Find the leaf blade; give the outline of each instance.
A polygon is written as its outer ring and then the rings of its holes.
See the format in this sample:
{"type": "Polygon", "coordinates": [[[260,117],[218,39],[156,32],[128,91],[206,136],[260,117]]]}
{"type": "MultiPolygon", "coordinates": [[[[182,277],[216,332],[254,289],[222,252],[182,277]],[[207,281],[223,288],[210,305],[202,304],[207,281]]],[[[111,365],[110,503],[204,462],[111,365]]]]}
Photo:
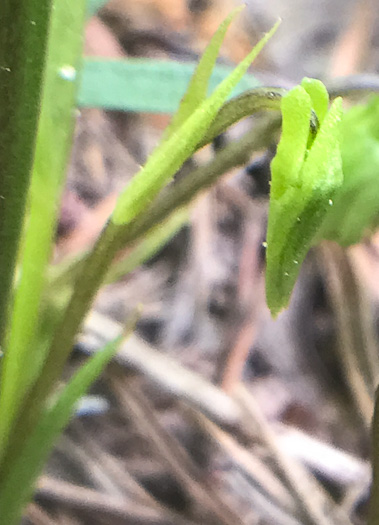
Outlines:
{"type": "Polygon", "coordinates": [[[210,77],[216,63],[220,48],[230,25],[236,16],[240,13],[244,6],[241,6],[234,9],[220,25],[207,46],[192,76],[185,94],[182,99],[177,112],[175,114],[165,132],[164,138],[168,138],[172,133],[182,125],[196,108],[206,99],[210,77]]]}
{"type": "Polygon", "coordinates": [[[209,98],[202,103],[180,128],[175,131],[168,139],[160,144],[152,154],[143,168],[135,176],[121,194],[117,203],[111,219],[115,225],[127,224],[137,216],[153,199],[186,160],[190,157],[199,141],[206,131],[219,109],[233,89],[241,79],[251,63],[274,33],[278,26],[278,22],[258,43],[248,55],[216,89],[209,98]]]}
{"type": "Polygon", "coordinates": [[[15,288],[13,307],[10,316],[0,388],[0,451],[6,443],[12,422],[16,417],[23,395],[34,378],[33,374],[44,357],[36,348],[43,348],[33,342],[37,329],[41,300],[45,283],[45,273],[51,254],[57,216],[74,124],[74,108],[77,84],[76,78],[81,58],[82,34],[86,4],[85,0],[78,0],[71,6],[69,0],[54,1],[50,23],[41,110],[38,126],[37,140],[29,198],[29,213],[23,234],[20,265],[20,277],[15,288]],[[69,79],[62,76],[62,70],[75,76],[69,79]]]}

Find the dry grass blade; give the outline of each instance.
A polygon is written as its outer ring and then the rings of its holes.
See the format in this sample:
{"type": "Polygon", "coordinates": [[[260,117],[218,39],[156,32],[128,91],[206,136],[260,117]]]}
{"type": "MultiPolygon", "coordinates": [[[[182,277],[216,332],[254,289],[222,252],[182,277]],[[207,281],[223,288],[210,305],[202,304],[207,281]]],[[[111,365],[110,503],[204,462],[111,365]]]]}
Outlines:
{"type": "Polygon", "coordinates": [[[28,507],[27,512],[27,518],[31,525],[55,525],[56,522],[39,506],[35,503],[31,503],[28,507]]]}
{"type": "MultiPolygon", "coordinates": [[[[176,398],[184,400],[221,426],[233,426],[239,423],[241,414],[238,404],[224,392],[196,373],[186,368],[171,358],[158,351],[133,334],[126,344],[121,347],[114,359],[129,370],[135,370],[147,377],[165,391],[170,393],[176,398]]],[[[78,341],[83,345],[85,350],[93,351],[104,343],[104,329],[107,337],[111,338],[120,332],[120,325],[94,311],[88,316],[85,327],[85,332],[78,341]]]]}
{"type": "Polygon", "coordinates": [[[142,505],[146,505],[160,511],[168,511],[129,474],[116,458],[101,447],[93,436],[88,434],[82,424],[78,421],[76,424],[76,431],[81,437],[81,442],[84,443],[88,452],[92,457],[96,458],[96,462],[100,464],[102,472],[114,481],[127,499],[140,503],[142,505]]]}
{"type": "Polygon", "coordinates": [[[87,461],[91,462],[91,457],[96,459],[96,463],[100,468],[103,476],[113,481],[118,486],[118,491],[123,497],[127,501],[156,510],[159,513],[166,514],[168,521],[175,523],[180,523],[184,521],[183,517],[161,504],[130,475],[115,457],[102,448],[94,437],[86,432],[84,427],[78,420],[75,426],[76,432],[81,438],[81,442],[85,447],[88,457],[87,461]]]}
{"type": "Polygon", "coordinates": [[[303,523],[318,525],[346,525],[351,523],[349,517],[333,503],[331,499],[318,483],[300,464],[284,454],[281,450],[274,434],[264,417],[254,399],[241,384],[236,393],[236,397],[240,402],[242,407],[245,411],[245,420],[247,426],[251,426],[257,437],[268,449],[272,458],[275,462],[278,475],[291,494],[300,513],[299,517],[303,523]]]}
{"type": "Polygon", "coordinates": [[[148,440],[158,453],[161,461],[165,463],[177,481],[191,498],[193,505],[193,519],[200,519],[204,523],[217,523],[221,525],[242,525],[241,519],[219,496],[216,491],[203,480],[203,475],[177,441],[161,426],[153,409],[138,388],[135,383],[131,386],[113,373],[110,383],[119,403],[138,428],[142,435],[148,440]]]}
{"type": "Polygon", "coordinates": [[[82,469],[92,487],[102,493],[112,496],[125,497],[125,495],[118,485],[115,479],[104,470],[101,459],[93,455],[86,445],[84,448],[81,443],[78,443],[66,435],[63,435],[60,440],[56,448],[57,451],[61,452],[64,456],[66,458],[78,467],[82,469]]]}
{"type": "MultiPolygon", "coordinates": [[[[192,416],[198,426],[214,441],[218,448],[222,450],[228,459],[236,469],[239,477],[246,480],[246,485],[242,490],[249,495],[249,500],[256,513],[269,520],[281,525],[292,525],[301,523],[296,516],[296,506],[288,490],[271,470],[248,450],[238,443],[234,437],[219,428],[200,414],[192,412],[192,416]]],[[[236,485],[235,479],[231,482],[236,485]]],[[[238,484],[241,485],[241,479],[238,484]]]]}
{"type": "Polygon", "coordinates": [[[329,297],[334,312],[336,323],[337,340],[336,344],[344,374],[357,412],[367,430],[370,428],[373,409],[373,395],[379,376],[376,336],[373,331],[373,322],[368,307],[365,307],[361,287],[355,274],[348,255],[344,249],[333,243],[324,242],[319,248],[328,287],[329,297]]]}
{"type": "Polygon", "coordinates": [[[185,520],[177,521],[170,521],[164,513],[160,513],[145,506],[126,504],[122,497],[112,496],[100,493],[99,491],[79,486],[63,481],[46,476],[42,476],[37,487],[37,497],[44,501],[54,502],[74,510],[86,511],[92,513],[98,513],[104,516],[109,520],[122,518],[126,522],[154,525],[177,525],[190,525],[185,520]]]}
{"type": "Polygon", "coordinates": [[[285,453],[297,460],[314,472],[320,475],[329,482],[346,489],[357,487],[362,491],[362,487],[368,487],[371,480],[371,473],[369,463],[329,444],[321,441],[297,429],[281,424],[276,424],[274,429],[279,446],[285,453]]]}

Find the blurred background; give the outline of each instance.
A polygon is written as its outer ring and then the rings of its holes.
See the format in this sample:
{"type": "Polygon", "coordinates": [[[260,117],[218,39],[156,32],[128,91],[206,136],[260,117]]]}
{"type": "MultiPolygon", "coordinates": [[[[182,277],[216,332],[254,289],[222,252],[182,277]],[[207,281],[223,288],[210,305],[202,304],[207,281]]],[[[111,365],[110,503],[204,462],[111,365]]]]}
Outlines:
{"type": "MultiPolygon", "coordinates": [[[[103,378],[81,404],[72,423],[60,441],[37,488],[35,502],[29,507],[25,525],[155,525],[364,524],[370,485],[370,424],[378,375],[379,236],[371,235],[348,249],[324,242],[312,249],[303,266],[289,308],[274,321],[265,305],[264,286],[265,249],[270,163],[275,151],[275,140],[270,148],[253,156],[245,167],[226,173],[217,185],[195,200],[190,219],[146,263],[102,290],[79,339],[69,367],[76,367],[91,349],[96,349],[113,336],[139,304],[142,312],[135,333],[103,378]]],[[[246,9],[231,26],[221,51],[220,64],[233,65],[239,61],[280,16],[282,25],[250,70],[261,84],[290,88],[307,75],[327,82],[336,77],[377,72],[379,60],[378,5],[372,0],[248,0],[246,9]]],[[[170,119],[169,114],[82,108],[78,114],[75,139],[56,242],[56,261],[77,254],[93,242],[114,206],[119,191],[145,161],[170,119]]],[[[85,55],[121,59],[144,58],[194,63],[225,16],[239,3],[231,0],[111,0],[86,24],[85,55]]],[[[178,177],[211,160],[224,145],[242,136],[256,121],[248,118],[198,153],[183,168],[178,177]]]]}

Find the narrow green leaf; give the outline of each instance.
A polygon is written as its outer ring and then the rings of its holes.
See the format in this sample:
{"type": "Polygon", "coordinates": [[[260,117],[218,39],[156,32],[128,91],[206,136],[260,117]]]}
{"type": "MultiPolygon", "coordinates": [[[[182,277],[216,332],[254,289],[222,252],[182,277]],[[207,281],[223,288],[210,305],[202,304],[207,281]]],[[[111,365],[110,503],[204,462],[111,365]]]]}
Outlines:
{"type": "Polygon", "coordinates": [[[342,125],[342,138],[341,149],[344,177],[343,185],[326,217],[322,228],[319,234],[319,238],[333,240],[344,246],[348,246],[360,242],[364,236],[371,236],[379,226],[379,189],[377,172],[379,164],[379,97],[373,97],[369,101],[351,108],[345,113],[342,125]]]}
{"type": "Polygon", "coordinates": [[[50,258],[61,196],[73,131],[76,90],[82,47],[84,18],[86,4],[85,0],[78,0],[73,3],[68,0],[54,0],[50,24],[44,86],[42,96],[42,103],[29,199],[29,212],[24,230],[20,261],[20,275],[14,294],[14,304],[11,312],[9,332],[4,350],[4,361],[0,386],[0,451],[4,445],[21,401],[28,387],[35,377],[38,366],[43,360],[44,356],[36,353],[43,346],[32,343],[37,330],[41,297],[45,282],[45,272],[50,258]]]}
{"type": "MultiPolygon", "coordinates": [[[[143,58],[113,59],[106,59],[95,57],[84,57],[83,66],[77,100],[78,107],[101,108],[111,110],[139,112],[173,114],[177,111],[181,100],[185,93],[195,69],[195,64],[188,62],[178,62],[171,60],[158,60],[143,58]]],[[[222,64],[217,64],[211,74],[208,93],[213,91],[232,71],[232,67],[222,64]]],[[[244,76],[234,89],[232,94],[237,95],[260,85],[255,76],[250,73],[244,76]]]]}
{"type": "Polygon", "coordinates": [[[217,59],[219,52],[221,46],[228,28],[239,12],[245,7],[241,6],[234,9],[229,15],[221,24],[207,46],[198,64],[190,81],[186,92],[181,102],[178,110],[172,119],[170,124],[165,131],[164,138],[168,138],[173,132],[181,126],[194,111],[206,98],[208,89],[209,81],[217,59]]]}
{"type": "Polygon", "coordinates": [[[28,439],[12,465],[11,469],[0,482],[0,512],[2,523],[9,525],[15,525],[19,523],[22,511],[32,494],[34,484],[53,447],[55,441],[69,421],[75,407],[76,402],[86,393],[91,384],[95,381],[114,354],[124,337],[120,336],[91,358],[82,367],[74,376],[54,403],[52,407],[46,410],[37,426],[28,439]]]}
{"type": "Polygon", "coordinates": [[[278,22],[261,40],[249,54],[219,86],[209,98],[202,103],[180,128],[175,131],[169,138],[158,146],[139,173],[134,177],[122,193],[117,203],[112,219],[114,224],[127,224],[137,216],[154,198],[162,188],[171,178],[185,161],[192,155],[198,142],[205,133],[218,111],[232,90],[242,77],[251,63],[277,29],[278,22]]]}
{"type": "MultiPolygon", "coordinates": [[[[302,263],[317,234],[321,227],[329,208],[333,205],[333,199],[343,180],[340,147],[340,124],[342,113],[342,99],[336,99],[323,121],[310,150],[305,152],[304,161],[297,174],[291,173],[289,182],[286,178],[285,167],[294,170],[293,166],[298,166],[299,152],[294,151],[293,165],[291,165],[291,157],[284,157],[284,166],[278,160],[272,163],[272,187],[276,184],[275,177],[280,176],[280,192],[271,194],[267,238],[266,296],[268,305],[274,317],[282,309],[287,306],[302,263]]],[[[284,120],[291,118],[291,113],[283,112],[283,130],[287,129],[284,120]]],[[[309,101],[304,100],[304,111],[309,116],[309,101]]],[[[284,137],[284,130],[281,138],[288,141],[290,137],[284,137]]],[[[302,143],[304,143],[304,134],[302,130],[302,143]]]]}
{"type": "Polygon", "coordinates": [[[12,295],[18,251],[26,206],[36,139],[48,33],[49,22],[52,0],[18,0],[15,6],[14,0],[1,0],[0,5],[0,151],[1,167],[0,190],[0,345],[4,346],[9,308],[12,295]]]}

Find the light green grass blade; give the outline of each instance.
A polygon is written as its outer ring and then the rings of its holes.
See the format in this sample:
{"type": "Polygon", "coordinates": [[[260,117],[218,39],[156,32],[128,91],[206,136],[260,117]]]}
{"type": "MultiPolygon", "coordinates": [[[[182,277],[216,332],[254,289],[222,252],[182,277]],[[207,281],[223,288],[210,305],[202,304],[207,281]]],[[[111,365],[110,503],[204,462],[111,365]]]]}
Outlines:
{"type": "Polygon", "coordinates": [[[29,200],[29,212],[24,230],[24,235],[20,259],[20,277],[17,283],[6,346],[0,388],[0,451],[6,442],[12,422],[16,415],[21,401],[29,384],[33,381],[38,365],[43,359],[43,355],[36,355],[36,350],[44,347],[33,342],[38,322],[41,296],[45,282],[45,270],[51,255],[59,206],[73,130],[77,72],[80,64],[83,34],[83,27],[86,5],[85,0],[54,0],[51,19],[44,87],[42,98],[42,108],[40,118],[29,200]]]}
{"type": "Polygon", "coordinates": [[[164,138],[167,139],[174,131],[180,127],[202,102],[206,99],[210,78],[215,65],[223,41],[226,33],[231,23],[244,6],[240,6],[233,10],[226,19],[222,22],[206,48],[197,66],[191,79],[186,92],[177,111],[168,127],[165,131],[164,138]]]}
{"type": "Polygon", "coordinates": [[[118,201],[111,220],[118,225],[129,223],[152,201],[162,188],[172,177],[186,160],[191,156],[201,138],[205,133],[220,108],[236,85],[245,73],[252,62],[277,29],[278,22],[260,41],[249,54],[218,87],[207,100],[202,103],[180,128],[175,131],[169,138],[158,146],[139,173],[134,177],[122,193],[118,201]]]}
{"type": "Polygon", "coordinates": [[[87,391],[90,386],[100,374],[106,365],[115,353],[124,337],[120,336],[91,358],[74,376],[54,403],[52,407],[46,410],[40,421],[13,463],[11,469],[0,482],[0,510],[1,522],[8,525],[18,525],[22,511],[32,494],[34,484],[40,472],[50,453],[57,438],[71,418],[76,403],[87,391]]]}
{"type": "Polygon", "coordinates": [[[13,0],[1,0],[0,5],[0,152],[1,165],[0,188],[0,344],[4,350],[6,337],[8,317],[13,294],[13,286],[16,273],[17,259],[26,208],[34,154],[44,73],[49,23],[52,4],[52,0],[18,0],[16,4],[13,0]]]}

